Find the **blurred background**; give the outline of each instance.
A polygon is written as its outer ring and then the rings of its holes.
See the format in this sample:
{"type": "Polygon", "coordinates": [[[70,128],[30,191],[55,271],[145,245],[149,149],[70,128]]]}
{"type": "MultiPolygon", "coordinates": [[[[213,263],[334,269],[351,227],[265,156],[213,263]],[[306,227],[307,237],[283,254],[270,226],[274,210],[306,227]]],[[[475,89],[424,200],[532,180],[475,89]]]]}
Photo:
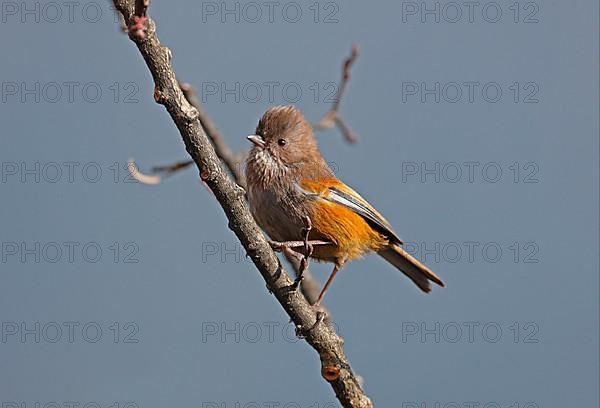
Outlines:
{"type": "MultiPolygon", "coordinates": [[[[359,137],[358,145],[347,144],[336,129],[317,133],[321,149],[337,175],[371,201],[389,220],[412,252],[439,274],[448,286],[424,296],[412,283],[376,256],[352,263],[343,270],[325,299],[351,362],[376,406],[412,408],[446,407],[529,408],[598,406],[598,275],[598,1],[436,2],[352,2],[323,0],[314,2],[152,2],[149,13],[155,19],[160,40],[172,50],[174,67],[181,80],[194,84],[206,109],[235,151],[244,150],[261,114],[271,105],[296,104],[313,123],[328,110],[352,42],[361,46],[341,108],[342,116],[359,137]]],[[[151,77],[136,47],[121,30],[109,1],[39,2],[1,2],[0,45],[4,55],[1,66],[0,301],[0,394],[3,408],[56,407],[118,408],[185,407],[335,407],[337,402],[329,385],[320,377],[318,356],[307,344],[294,338],[294,329],[235,239],[217,202],[200,183],[196,169],[189,169],[156,186],[139,185],[127,175],[126,159],[133,155],[142,171],[188,157],[178,133],[163,107],[153,102],[151,77]]],[[[315,277],[323,282],[331,266],[311,264],[315,277]]]]}

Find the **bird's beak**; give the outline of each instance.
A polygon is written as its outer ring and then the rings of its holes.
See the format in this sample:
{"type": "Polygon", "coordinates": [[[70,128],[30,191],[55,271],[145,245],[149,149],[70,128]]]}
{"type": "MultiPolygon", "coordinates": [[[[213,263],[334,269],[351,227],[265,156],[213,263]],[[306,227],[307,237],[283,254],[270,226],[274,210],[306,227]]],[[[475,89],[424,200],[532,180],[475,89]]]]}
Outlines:
{"type": "Polygon", "coordinates": [[[261,148],[264,148],[265,146],[265,142],[263,138],[261,136],[257,135],[250,135],[246,138],[257,146],[261,148]]]}

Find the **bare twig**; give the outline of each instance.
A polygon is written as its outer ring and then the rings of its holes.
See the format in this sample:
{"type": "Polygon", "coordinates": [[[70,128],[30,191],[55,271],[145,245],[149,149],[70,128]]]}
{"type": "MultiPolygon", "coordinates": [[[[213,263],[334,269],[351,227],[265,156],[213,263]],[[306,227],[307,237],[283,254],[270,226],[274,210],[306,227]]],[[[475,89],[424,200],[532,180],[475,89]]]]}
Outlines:
{"type": "Polygon", "coordinates": [[[346,140],[351,143],[355,143],[358,138],[357,136],[345,123],[339,112],[340,103],[351,76],[350,74],[351,68],[358,56],[358,45],[353,44],[350,56],[344,60],[342,67],[342,76],[332,108],[328,111],[320,121],[313,125],[316,130],[331,129],[336,124],[346,140]]]}
{"type": "MultiPolygon", "coordinates": [[[[237,154],[232,151],[210,117],[204,110],[197,97],[195,89],[189,84],[180,82],[179,85],[188,102],[197,109],[199,119],[214,147],[218,157],[222,160],[238,185],[245,189],[245,180],[242,165],[244,154],[237,154]]],[[[167,165],[152,167],[152,175],[147,175],[141,172],[134,166],[136,173],[132,173],[132,177],[141,183],[146,184],[157,184],[164,179],[188,167],[195,162],[192,160],[183,160],[167,165]]]]}
{"type": "MultiPolygon", "coordinates": [[[[156,102],[164,105],[179,130],[188,152],[198,167],[200,176],[212,190],[223,209],[229,221],[228,226],[236,235],[266,282],[268,287],[298,328],[312,328],[304,332],[306,340],[317,352],[321,360],[321,374],[330,383],[342,405],[346,407],[372,407],[372,403],[363,391],[345,356],[342,345],[342,339],[325,324],[318,324],[320,318],[300,293],[289,289],[293,282],[277,258],[250,214],[245,201],[243,190],[228,177],[200,121],[197,109],[190,105],[180,88],[171,64],[171,50],[161,45],[156,35],[156,27],[152,20],[148,19],[145,35],[142,39],[130,31],[130,38],[135,42],[151,73],[155,83],[154,96],[156,102]]],[[[134,16],[133,0],[114,0],[115,6],[125,17],[125,21],[130,22],[134,16]]]]}
{"type": "Polygon", "coordinates": [[[153,166],[151,170],[153,174],[146,174],[141,172],[138,168],[133,158],[129,158],[128,161],[127,168],[131,176],[140,183],[148,185],[156,185],[162,182],[162,180],[173,175],[181,170],[186,168],[194,164],[194,160],[179,161],[168,165],[158,166],[153,166]]]}
{"type": "Polygon", "coordinates": [[[178,171],[188,167],[195,162],[192,160],[188,160],[184,161],[180,161],[173,163],[169,165],[157,166],[152,166],[152,171],[156,173],[163,173],[167,177],[178,171]]]}
{"type": "Polygon", "coordinates": [[[128,158],[127,168],[131,176],[139,182],[145,184],[151,185],[155,185],[160,183],[162,179],[160,176],[152,175],[147,175],[139,171],[137,167],[133,158],[128,158]]]}

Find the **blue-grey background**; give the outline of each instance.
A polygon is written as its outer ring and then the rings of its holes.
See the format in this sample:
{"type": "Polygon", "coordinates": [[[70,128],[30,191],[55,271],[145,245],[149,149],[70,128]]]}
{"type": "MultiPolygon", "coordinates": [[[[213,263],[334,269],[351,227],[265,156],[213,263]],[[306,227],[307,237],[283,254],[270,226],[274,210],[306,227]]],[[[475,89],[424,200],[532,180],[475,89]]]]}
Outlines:
{"type": "MultiPolygon", "coordinates": [[[[470,22],[467,5],[458,18],[454,4],[439,3],[439,22],[420,8],[435,10],[436,2],[321,2],[315,3],[276,3],[270,23],[267,6],[259,2],[263,15],[239,2],[239,14],[220,15],[221,8],[236,10],[235,2],[154,1],[149,12],[157,22],[159,38],[173,51],[173,63],[180,78],[206,91],[217,85],[217,94],[205,93],[205,107],[236,151],[243,151],[261,113],[270,105],[295,102],[313,122],[327,112],[330,83],[339,81],[341,62],[356,41],[362,49],[340,111],[360,137],[358,145],[345,144],[337,130],[317,133],[324,155],[340,177],[366,197],[388,218],[415,253],[442,277],[448,286],[423,296],[408,280],[374,256],[350,264],[338,277],[325,302],[345,340],[346,353],[377,407],[482,406],[486,407],[598,407],[598,109],[598,1],[477,2],[470,22]],[[495,104],[480,94],[485,83],[495,83],[503,92],[495,104]],[[413,85],[433,90],[439,82],[439,103],[435,94],[402,94],[413,85]],[[471,102],[464,82],[480,82],[471,102]],[[266,82],[278,82],[271,101],[266,82]],[[454,104],[456,85],[462,86],[463,96],[454,104]],[[303,94],[296,102],[293,90],[300,88],[303,94]],[[292,24],[298,6],[303,16],[292,24]],[[257,83],[263,94],[250,93],[257,83]]],[[[143,170],[187,157],[181,139],[164,109],[153,102],[151,76],[133,43],[121,32],[108,2],[40,3],[3,2],[0,29],[2,100],[1,104],[0,265],[0,397],[5,407],[78,403],[90,407],[252,407],[257,406],[328,407],[336,400],[330,387],[320,376],[316,352],[293,337],[293,328],[236,241],[217,202],[199,182],[197,170],[188,170],[155,187],[128,182],[124,165],[132,155],[143,170]]],[[[316,277],[323,281],[331,266],[312,264],[316,277]]]]}

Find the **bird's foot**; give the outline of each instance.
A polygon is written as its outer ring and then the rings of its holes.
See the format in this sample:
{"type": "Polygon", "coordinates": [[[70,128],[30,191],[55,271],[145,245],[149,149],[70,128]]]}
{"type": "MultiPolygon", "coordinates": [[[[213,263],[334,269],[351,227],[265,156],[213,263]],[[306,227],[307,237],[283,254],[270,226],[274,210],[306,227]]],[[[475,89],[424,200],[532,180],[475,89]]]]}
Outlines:
{"type": "Polygon", "coordinates": [[[290,289],[294,291],[298,290],[299,287],[301,282],[303,281],[304,277],[302,273],[299,273],[298,275],[290,287],[290,289]]]}

